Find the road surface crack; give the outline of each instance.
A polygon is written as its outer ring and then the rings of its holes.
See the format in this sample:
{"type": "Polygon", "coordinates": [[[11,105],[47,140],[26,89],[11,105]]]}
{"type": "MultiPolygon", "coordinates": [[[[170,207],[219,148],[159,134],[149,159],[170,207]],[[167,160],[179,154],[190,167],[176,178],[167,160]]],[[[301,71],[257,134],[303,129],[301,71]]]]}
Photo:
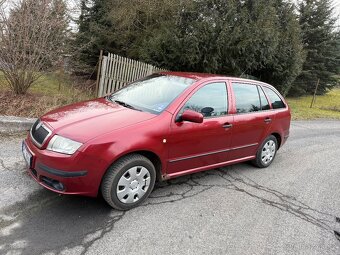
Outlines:
{"type": "Polygon", "coordinates": [[[323,212],[312,207],[292,196],[287,195],[279,191],[259,184],[247,177],[236,173],[232,170],[233,166],[227,167],[191,175],[187,177],[184,181],[170,180],[157,186],[154,192],[143,206],[156,205],[167,203],[172,203],[193,197],[213,188],[221,188],[240,192],[264,204],[290,214],[306,222],[314,225],[322,229],[333,233],[335,227],[335,223],[340,223],[340,218],[329,213],[323,212]],[[204,179],[206,176],[217,176],[225,181],[221,184],[207,184],[204,179]],[[166,188],[170,190],[161,195],[158,195],[159,191],[166,188]]]}
{"type": "MultiPolygon", "coordinates": [[[[290,196],[272,188],[264,186],[245,176],[233,170],[233,166],[222,168],[186,176],[156,184],[155,189],[151,195],[141,206],[156,206],[161,204],[174,203],[192,198],[213,189],[223,189],[241,193],[264,204],[272,207],[306,222],[335,235],[336,239],[340,241],[340,233],[336,228],[336,224],[340,224],[340,218],[311,207],[293,196],[290,196]]],[[[113,231],[119,221],[123,220],[125,216],[134,211],[122,212],[114,210],[109,210],[108,214],[102,215],[106,218],[103,223],[90,229],[84,228],[84,234],[55,248],[50,251],[60,255],[66,250],[74,248],[80,249],[79,254],[86,254],[93,245],[93,244],[101,239],[108,233],[113,231]]],[[[10,250],[10,241],[2,247],[10,250]]]]}
{"type": "Polygon", "coordinates": [[[3,159],[0,158],[0,165],[4,170],[9,171],[10,169],[10,168],[5,166],[3,159]]]}

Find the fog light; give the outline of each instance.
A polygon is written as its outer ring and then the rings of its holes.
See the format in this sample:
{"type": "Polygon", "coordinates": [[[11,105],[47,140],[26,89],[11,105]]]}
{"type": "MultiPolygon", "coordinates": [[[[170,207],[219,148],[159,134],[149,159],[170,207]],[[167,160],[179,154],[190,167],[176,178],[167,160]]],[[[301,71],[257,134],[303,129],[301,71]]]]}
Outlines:
{"type": "Polygon", "coordinates": [[[60,191],[64,190],[64,186],[61,182],[55,181],[53,181],[53,187],[58,190],[60,191]]]}
{"type": "Polygon", "coordinates": [[[63,183],[60,182],[44,176],[42,176],[41,179],[43,182],[43,183],[52,188],[59,191],[63,191],[65,188],[63,184],[63,183]]]}

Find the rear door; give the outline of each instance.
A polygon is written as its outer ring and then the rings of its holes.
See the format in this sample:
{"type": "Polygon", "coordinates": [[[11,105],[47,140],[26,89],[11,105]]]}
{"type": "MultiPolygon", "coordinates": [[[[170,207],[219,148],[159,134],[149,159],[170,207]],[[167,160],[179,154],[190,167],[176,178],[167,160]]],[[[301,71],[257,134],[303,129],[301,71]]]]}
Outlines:
{"type": "Polygon", "coordinates": [[[231,143],[230,160],[244,159],[245,158],[254,156],[260,143],[261,143],[266,136],[275,115],[270,109],[271,109],[267,99],[261,87],[255,84],[238,82],[232,82],[234,112],[233,135],[231,143]]]}
{"type": "Polygon", "coordinates": [[[228,115],[228,89],[225,81],[220,81],[216,82],[212,82],[199,86],[189,97],[186,101],[182,103],[171,124],[171,129],[170,136],[168,140],[169,150],[169,160],[167,170],[167,174],[171,176],[175,176],[180,173],[198,171],[207,166],[217,164],[228,160],[228,151],[230,146],[233,118],[233,116],[228,115]],[[203,114],[204,118],[203,123],[193,123],[185,121],[181,122],[175,122],[176,116],[180,114],[187,109],[193,110],[203,114]]]}
{"type": "Polygon", "coordinates": [[[282,145],[288,137],[289,136],[290,120],[291,119],[290,112],[288,107],[282,98],[277,91],[273,90],[273,88],[265,86],[262,87],[267,96],[272,108],[275,113],[275,119],[272,124],[272,130],[276,131],[276,132],[280,133],[281,137],[283,138],[280,145],[282,145]]]}

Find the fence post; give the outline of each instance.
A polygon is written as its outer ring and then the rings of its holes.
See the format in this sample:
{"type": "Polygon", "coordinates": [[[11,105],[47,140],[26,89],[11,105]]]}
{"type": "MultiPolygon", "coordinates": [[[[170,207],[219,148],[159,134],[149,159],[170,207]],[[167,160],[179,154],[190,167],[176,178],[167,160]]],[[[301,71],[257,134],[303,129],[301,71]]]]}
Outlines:
{"type": "Polygon", "coordinates": [[[99,82],[101,70],[102,63],[103,51],[104,50],[100,50],[99,62],[97,72],[96,84],[95,95],[98,96],[99,86],[99,82]]]}
{"type": "Polygon", "coordinates": [[[105,74],[106,76],[105,71],[103,71],[101,70],[106,70],[107,61],[107,57],[105,55],[102,59],[102,61],[100,77],[99,88],[97,96],[100,97],[103,95],[104,89],[104,84],[105,74]]]}
{"type": "Polygon", "coordinates": [[[153,70],[153,66],[149,64],[148,67],[148,71],[147,75],[151,75],[154,71],[153,70]]]}
{"type": "Polygon", "coordinates": [[[311,103],[310,108],[312,108],[314,104],[316,99],[316,95],[320,80],[321,79],[318,79],[315,89],[313,97],[311,103]]]}

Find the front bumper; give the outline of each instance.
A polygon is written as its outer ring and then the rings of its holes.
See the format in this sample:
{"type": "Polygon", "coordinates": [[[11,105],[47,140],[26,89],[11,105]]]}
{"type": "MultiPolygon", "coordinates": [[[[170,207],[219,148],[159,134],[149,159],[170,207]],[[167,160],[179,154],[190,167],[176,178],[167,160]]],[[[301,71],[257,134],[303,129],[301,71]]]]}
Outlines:
{"type": "Polygon", "coordinates": [[[107,163],[99,158],[78,151],[72,155],[66,155],[46,150],[45,149],[41,150],[35,146],[29,136],[23,141],[32,157],[28,171],[32,178],[42,186],[48,189],[61,194],[68,194],[89,196],[93,197],[97,196],[103,174],[104,174],[107,167],[107,163]]]}

